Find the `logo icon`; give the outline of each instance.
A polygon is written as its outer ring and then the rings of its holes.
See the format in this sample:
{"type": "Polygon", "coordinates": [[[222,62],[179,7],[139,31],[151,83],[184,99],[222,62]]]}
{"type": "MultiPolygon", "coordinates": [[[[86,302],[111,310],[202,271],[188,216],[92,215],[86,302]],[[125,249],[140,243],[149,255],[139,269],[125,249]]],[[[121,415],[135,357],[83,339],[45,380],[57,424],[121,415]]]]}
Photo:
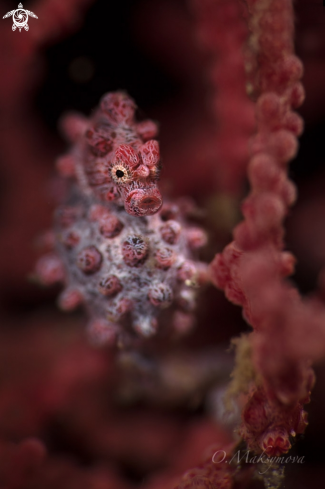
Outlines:
{"type": "Polygon", "coordinates": [[[12,16],[13,21],[12,30],[14,31],[18,28],[20,33],[22,28],[23,28],[27,31],[29,30],[28,21],[28,16],[38,19],[38,17],[32,12],[28,10],[23,9],[23,5],[19,2],[18,8],[9,12],[6,13],[3,17],[3,19],[7,18],[11,16],[12,16]]]}

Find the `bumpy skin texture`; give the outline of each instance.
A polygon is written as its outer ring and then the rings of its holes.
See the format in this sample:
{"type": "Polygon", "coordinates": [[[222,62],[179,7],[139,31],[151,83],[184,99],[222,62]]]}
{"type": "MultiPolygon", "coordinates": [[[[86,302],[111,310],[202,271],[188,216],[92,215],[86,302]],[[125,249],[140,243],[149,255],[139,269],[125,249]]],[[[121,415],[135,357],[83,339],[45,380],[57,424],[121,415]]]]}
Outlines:
{"type": "Polygon", "coordinates": [[[62,280],[67,287],[59,298],[59,306],[66,311],[84,303],[91,318],[89,330],[92,341],[102,343],[117,340],[122,345],[137,333],[145,338],[154,334],[158,325],[156,317],[160,310],[173,304],[180,309],[174,312],[174,326],[179,333],[188,330],[193,322],[192,312],[195,306],[195,288],[206,280],[205,265],[193,261],[193,251],[206,243],[206,236],[201,229],[187,224],[185,220],[186,206],[173,203],[163,205],[157,185],[160,167],[158,142],[152,139],[158,129],[152,121],[134,122],[135,103],[126,94],[119,92],[105,95],[98,110],[91,121],[75,116],[67,117],[63,123],[64,130],[73,144],[71,153],[58,159],[58,168],[62,176],[72,179],[66,203],[57,209],[55,219],[54,251],[39,260],[36,270],[39,280],[46,285],[62,280]]]}

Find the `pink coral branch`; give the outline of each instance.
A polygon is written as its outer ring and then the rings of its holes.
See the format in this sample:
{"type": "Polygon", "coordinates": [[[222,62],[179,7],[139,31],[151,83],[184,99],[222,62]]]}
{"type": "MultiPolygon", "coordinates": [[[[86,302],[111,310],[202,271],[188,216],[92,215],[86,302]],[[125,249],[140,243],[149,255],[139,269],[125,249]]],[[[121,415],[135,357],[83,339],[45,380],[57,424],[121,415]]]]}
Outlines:
{"type": "Polygon", "coordinates": [[[246,401],[241,435],[255,451],[265,450],[265,444],[272,447],[271,453],[284,453],[290,448],[289,437],[304,430],[306,419],[302,406],[307,400],[314,379],[309,362],[324,356],[325,311],[313,302],[303,300],[295,288],[283,279],[293,273],[295,260],[292,254],[284,250],[284,220],[296,197],[295,187],[287,176],[287,165],[297,152],[297,138],[302,132],[303,124],[300,116],[291,110],[300,105],[304,98],[303,88],[299,81],[302,75],[302,64],[293,51],[293,15],[292,2],[288,0],[271,0],[262,3],[254,0],[248,0],[248,21],[251,33],[249,42],[250,52],[250,86],[252,94],[257,97],[256,106],[257,131],[251,143],[248,175],[252,190],[242,205],[243,221],[233,230],[234,241],[215,257],[211,265],[212,276],[215,285],[223,289],[229,300],[242,306],[245,319],[251,324],[255,331],[249,336],[253,351],[252,356],[257,376],[246,401]],[[252,403],[257,406],[252,415],[252,403]],[[262,412],[265,419],[261,422],[262,412]]]}

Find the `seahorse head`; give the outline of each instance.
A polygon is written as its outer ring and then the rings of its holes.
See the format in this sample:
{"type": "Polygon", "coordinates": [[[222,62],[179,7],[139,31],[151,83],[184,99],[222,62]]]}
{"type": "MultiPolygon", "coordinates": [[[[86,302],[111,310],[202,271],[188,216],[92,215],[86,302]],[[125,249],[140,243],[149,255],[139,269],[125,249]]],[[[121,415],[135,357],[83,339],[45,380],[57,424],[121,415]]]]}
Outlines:
{"type": "Polygon", "coordinates": [[[99,109],[94,118],[92,127],[85,133],[88,146],[88,155],[85,165],[85,172],[90,186],[96,187],[96,193],[104,200],[114,200],[122,198],[126,212],[135,216],[149,216],[154,214],[161,208],[162,198],[157,185],[160,172],[160,162],[159,145],[157,141],[152,139],[157,129],[154,123],[147,121],[137,123],[134,119],[134,112],[136,107],[132,99],[123,92],[117,92],[104,95],[99,109]]]}
{"type": "Polygon", "coordinates": [[[150,140],[143,144],[137,151],[128,145],[120,145],[117,149],[114,156],[113,161],[109,169],[111,178],[119,191],[124,203],[125,209],[129,214],[137,216],[147,216],[155,213],[161,208],[162,202],[162,198],[159,190],[157,186],[160,171],[158,142],[154,140],[150,140]]]}

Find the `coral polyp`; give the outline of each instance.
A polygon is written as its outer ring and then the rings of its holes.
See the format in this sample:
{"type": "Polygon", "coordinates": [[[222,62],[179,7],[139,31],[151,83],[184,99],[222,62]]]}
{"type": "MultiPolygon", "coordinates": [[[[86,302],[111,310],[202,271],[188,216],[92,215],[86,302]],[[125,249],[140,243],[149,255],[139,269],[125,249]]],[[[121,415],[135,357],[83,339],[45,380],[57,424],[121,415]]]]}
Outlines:
{"type": "Polygon", "coordinates": [[[63,124],[67,136],[73,144],[70,153],[58,159],[58,168],[62,176],[71,180],[66,201],[55,213],[55,227],[54,254],[42,257],[37,266],[38,279],[45,284],[60,280],[64,282],[66,287],[59,299],[59,306],[66,311],[84,303],[90,317],[89,333],[92,340],[99,343],[116,340],[121,344],[134,336],[149,337],[156,332],[158,325],[157,317],[160,310],[173,305],[174,313],[172,323],[178,332],[191,327],[197,286],[206,280],[205,265],[195,261],[194,254],[206,241],[205,233],[198,227],[187,222],[190,206],[175,202],[162,205],[162,198],[157,186],[160,170],[159,146],[157,140],[151,139],[158,130],[152,121],[137,123],[134,119],[135,103],[123,92],[105,94],[99,109],[90,121],[78,116],[68,116],[63,124]]]}

